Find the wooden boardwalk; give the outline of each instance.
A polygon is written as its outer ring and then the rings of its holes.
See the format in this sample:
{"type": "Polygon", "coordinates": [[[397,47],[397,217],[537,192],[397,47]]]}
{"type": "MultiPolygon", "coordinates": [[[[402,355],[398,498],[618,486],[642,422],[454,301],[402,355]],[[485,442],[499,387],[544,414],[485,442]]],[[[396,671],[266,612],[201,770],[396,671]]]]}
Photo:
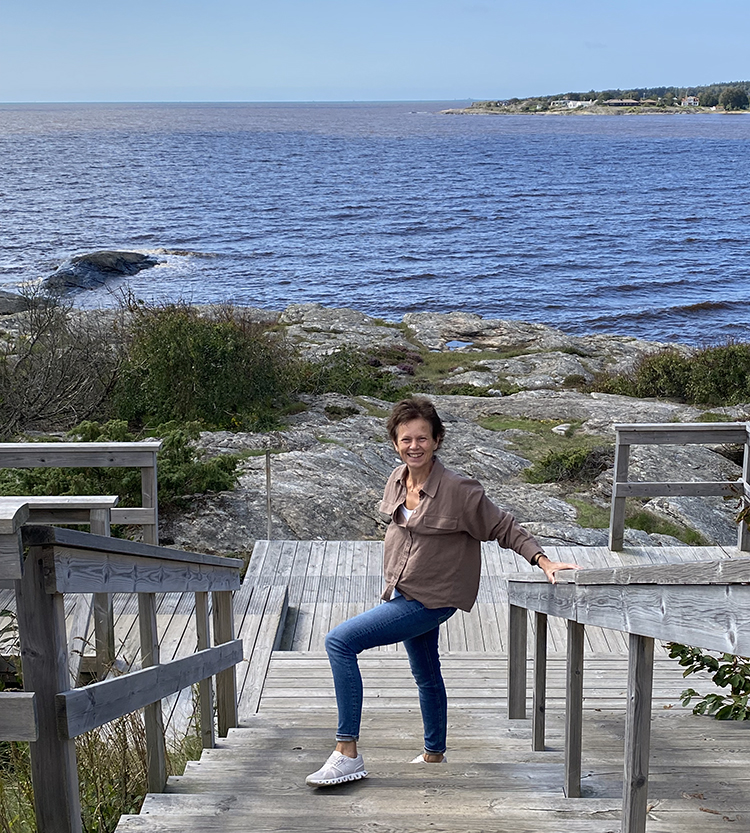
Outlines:
{"type": "MultiPolygon", "coordinates": [[[[443,664],[449,695],[449,763],[424,767],[407,763],[421,750],[421,722],[416,692],[404,651],[393,645],[361,655],[366,698],[361,743],[370,776],[363,781],[326,790],[308,789],[303,779],[330,754],[335,720],[332,679],[323,650],[323,636],[333,624],[377,604],[381,588],[382,545],[378,542],[278,541],[258,543],[242,588],[235,594],[237,634],[243,641],[246,660],[238,669],[241,726],[168,783],[166,793],[148,795],[140,815],[122,817],[119,833],[171,831],[358,831],[362,833],[429,831],[541,833],[617,833],[620,829],[628,637],[616,632],[587,627],[584,702],[583,798],[563,796],[565,628],[550,618],[547,705],[547,746],[544,752],[532,752],[530,720],[507,720],[507,593],[503,576],[531,569],[521,558],[492,544],[484,545],[484,570],[478,603],[470,615],[458,613],[442,629],[443,664]]],[[[706,689],[706,680],[683,680],[680,668],[660,649],[655,663],[648,829],[652,833],[700,833],[717,830],[750,830],[750,726],[696,717],[679,705],[679,694],[688,684],[706,689]]],[[[605,548],[558,548],[549,555],[590,567],[706,560],[739,555],[734,549],[657,547],[614,553],[605,548]]],[[[160,614],[175,646],[190,641],[189,610],[181,610],[179,599],[164,599],[160,614]]]]}

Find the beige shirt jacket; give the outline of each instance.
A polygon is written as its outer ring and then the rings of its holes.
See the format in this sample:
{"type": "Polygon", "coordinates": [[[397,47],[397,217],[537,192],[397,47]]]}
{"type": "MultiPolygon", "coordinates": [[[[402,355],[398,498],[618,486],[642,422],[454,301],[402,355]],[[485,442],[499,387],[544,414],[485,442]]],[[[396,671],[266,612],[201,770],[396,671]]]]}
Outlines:
{"type": "Polygon", "coordinates": [[[430,474],[421,491],[419,503],[407,521],[400,509],[406,498],[407,466],[403,465],[394,470],[386,485],[380,511],[390,517],[384,543],[384,574],[386,586],[382,599],[389,600],[395,586],[406,599],[418,599],[426,608],[455,607],[470,612],[477,596],[480,578],[482,541],[497,540],[501,547],[513,549],[528,560],[543,550],[538,542],[506,512],[490,501],[479,482],[446,469],[436,456],[430,474]]]}

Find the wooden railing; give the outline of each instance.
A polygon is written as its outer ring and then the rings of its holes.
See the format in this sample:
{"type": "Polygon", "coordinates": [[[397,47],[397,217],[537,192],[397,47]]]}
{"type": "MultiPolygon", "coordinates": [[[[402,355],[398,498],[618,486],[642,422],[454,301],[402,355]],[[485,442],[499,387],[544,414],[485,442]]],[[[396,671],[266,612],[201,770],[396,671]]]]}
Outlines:
{"type": "Polygon", "coordinates": [[[565,794],[570,797],[581,796],[584,628],[587,624],[629,633],[629,663],[625,737],[622,833],[643,833],[646,827],[653,669],[654,638],[733,654],[750,655],[750,558],[718,561],[571,571],[558,574],[558,584],[552,585],[532,574],[519,574],[510,578],[508,588],[510,606],[508,672],[509,718],[514,719],[526,717],[526,665],[527,609],[535,613],[536,632],[535,636],[532,717],[533,749],[544,750],[547,615],[554,615],[568,620],[566,693],[565,794]]]}
{"type": "Polygon", "coordinates": [[[74,741],[76,736],[138,709],[151,706],[151,715],[158,713],[158,724],[149,725],[149,711],[146,715],[149,791],[161,791],[166,781],[166,758],[159,700],[199,682],[203,746],[214,745],[212,679],[215,675],[219,734],[225,735],[237,722],[235,665],[242,660],[242,642],[234,639],[232,592],[239,587],[240,560],[194,553],[54,527],[23,525],[32,510],[19,499],[4,499],[0,521],[0,582],[14,580],[25,692],[0,695],[0,739],[30,741],[35,808],[39,833],[77,833],[82,829],[74,741]],[[63,598],[65,593],[110,594],[116,592],[139,593],[142,669],[74,690],[70,686],[63,598]],[[197,653],[161,665],[153,599],[156,592],[195,592],[198,640],[197,653]],[[208,592],[212,593],[214,647],[210,647],[208,592]]]}
{"type": "MultiPolygon", "coordinates": [[[[626,501],[626,497],[693,496],[711,496],[734,497],[746,499],[750,496],[750,423],[669,423],[665,424],[615,424],[616,440],[610,526],[610,550],[623,550],[626,501]],[[742,479],[735,481],[701,482],[650,482],[628,481],[630,449],[634,445],[686,445],[690,444],[739,444],[744,446],[744,454],[742,479]]],[[[745,524],[740,524],[738,530],[738,549],[750,552],[750,531],[745,524]]]]}

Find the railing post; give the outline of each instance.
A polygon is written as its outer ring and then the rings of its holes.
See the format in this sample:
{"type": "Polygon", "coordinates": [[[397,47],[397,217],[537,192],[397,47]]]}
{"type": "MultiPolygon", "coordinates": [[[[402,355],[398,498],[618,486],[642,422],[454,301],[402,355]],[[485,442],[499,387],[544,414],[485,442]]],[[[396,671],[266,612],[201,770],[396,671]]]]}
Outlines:
{"type": "MultiPolygon", "coordinates": [[[[216,675],[216,693],[218,717],[218,731],[220,736],[225,737],[228,733],[228,729],[238,726],[238,715],[235,667],[231,667],[216,675]]],[[[214,640],[217,645],[234,639],[234,621],[232,591],[213,591],[212,596],[213,604],[214,640]]]]}
{"type": "MultiPolygon", "coordinates": [[[[741,503],[743,507],[748,506],[748,500],[747,489],[750,484],[750,423],[746,423],[746,441],[744,447],[742,484],[741,485],[743,493],[741,503]]],[[[739,551],[746,552],[750,551],[750,518],[739,522],[738,529],[738,540],[737,545],[739,551]]]]}
{"type": "MultiPolygon", "coordinates": [[[[214,748],[215,742],[213,681],[211,677],[200,681],[199,686],[200,720],[202,744],[202,748],[214,748]]],[[[195,604],[197,639],[197,647],[198,651],[210,648],[210,631],[208,601],[208,592],[202,591],[195,593],[195,604]]]]}
{"type": "Polygon", "coordinates": [[[526,686],[527,664],[527,612],[525,608],[509,604],[508,652],[508,719],[526,719],[526,686]]]}
{"type": "Polygon", "coordinates": [[[61,740],[58,733],[55,695],[69,689],[68,650],[66,637],[63,595],[45,592],[44,563],[47,548],[31,547],[25,562],[24,576],[16,585],[17,610],[25,691],[35,691],[38,714],[39,739],[30,744],[32,779],[38,833],[81,833],[81,812],[74,740],[61,740]]]}
{"type": "Polygon", "coordinates": [[[568,619],[567,624],[567,659],[566,692],[565,743],[565,795],[569,798],[581,797],[581,770],[583,699],[583,671],[584,625],[568,619]]]}
{"type": "MultiPolygon", "coordinates": [[[[144,716],[147,748],[148,788],[150,792],[161,792],[166,784],[166,753],[161,700],[144,707],[144,716]]],[[[146,668],[159,663],[159,646],[156,615],[155,593],[138,593],[138,601],[142,667],[146,668]]]]}
{"type": "Polygon", "coordinates": [[[650,730],[653,678],[654,639],[630,633],[629,638],[628,694],[625,734],[625,759],[623,789],[622,833],[644,833],[646,827],[650,741],[650,730]]]}
{"type": "MultiPolygon", "coordinates": [[[[113,665],[115,658],[115,644],[113,607],[112,594],[104,593],[95,593],[93,601],[94,625],[97,679],[103,680],[113,665]]],[[[90,529],[93,534],[109,536],[111,531],[110,526],[110,513],[108,509],[90,510],[90,529]]]]}
{"type": "Polygon", "coordinates": [[[267,523],[267,539],[271,541],[272,535],[272,515],[271,492],[271,450],[266,448],[265,456],[266,478],[266,501],[267,523]]]}
{"type": "Polygon", "coordinates": [[[620,432],[616,430],[616,437],[615,456],[613,476],[609,538],[609,549],[615,551],[623,550],[624,543],[624,533],[626,502],[626,498],[618,495],[617,487],[619,483],[627,482],[630,450],[630,445],[621,443],[620,432]]]}
{"type": "Polygon", "coordinates": [[[533,691],[532,726],[532,750],[537,751],[545,751],[545,720],[546,698],[547,627],[547,614],[535,612],[535,619],[534,680],[533,691]]]}

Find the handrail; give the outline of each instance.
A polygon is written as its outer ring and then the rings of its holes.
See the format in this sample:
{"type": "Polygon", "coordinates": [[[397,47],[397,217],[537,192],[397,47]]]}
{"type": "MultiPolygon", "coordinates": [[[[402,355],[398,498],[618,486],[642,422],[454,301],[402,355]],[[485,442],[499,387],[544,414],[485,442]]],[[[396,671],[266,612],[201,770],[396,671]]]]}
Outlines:
{"type": "MultiPolygon", "coordinates": [[[[194,684],[201,683],[201,698],[211,697],[210,677],[216,676],[216,698],[220,734],[237,725],[237,698],[234,666],[242,660],[242,641],[234,639],[232,591],[239,588],[241,560],[178,550],[71,530],[44,526],[17,527],[16,531],[0,536],[7,552],[17,546],[16,561],[23,561],[22,578],[16,581],[17,610],[26,695],[14,698],[14,706],[23,719],[24,739],[31,740],[32,781],[39,833],[78,833],[82,828],[74,740],[77,735],[164,698],[194,684]],[[196,611],[203,649],[182,659],[159,663],[158,641],[148,642],[155,633],[155,621],[141,631],[142,670],[71,690],[68,672],[63,593],[139,593],[139,599],[170,591],[196,592],[196,611]],[[214,647],[208,647],[207,594],[213,595],[214,647]]],[[[148,735],[149,791],[162,790],[165,780],[163,733],[158,744],[148,735]]],[[[201,714],[213,723],[213,706],[202,702],[201,714]]],[[[213,738],[213,727],[202,727],[203,740],[213,738]]],[[[7,729],[7,721],[0,720],[0,734],[7,729]]]]}
{"type": "MultiPolygon", "coordinates": [[[[736,497],[747,502],[750,489],[750,423],[698,423],[618,424],[614,426],[616,433],[615,455],[610,522],[609,546],[611,550],[622,550],[624,545],[625,503],[627,497],[686,496],[709,496],[736,497]],[[660,445],[723,444],[727,443],[744,445],[743,476],[736,481],[701,482],[656,482],[628,481],[629,456],[631,445],[660,445]]],[[[750,552],[750,531],[744,523],[738,527],[738,550],[750,552]]]]}
{"type": "Polygon", "coordinates": [[[648,565],[561,572],[554,586],[533,574],[514,574],[508,579],[509,615],[508,703],[510,719],[525,717],[526,687],[526,645],[527,609],[535,613],[536,630],[532,727],[533,749],[544,749],[545,684],[547,615],[554,615],[568,620],[566,694],[565,791],[569,797],[580,797],[582,736],[583,652],[585,625],[594,625],[628,633],[630,646],[626,719],[622,833],[644,833],[646,824],[654,639],[674,641],[734,654],[750,654],[750,558],[666,565],[648,565]]]}

